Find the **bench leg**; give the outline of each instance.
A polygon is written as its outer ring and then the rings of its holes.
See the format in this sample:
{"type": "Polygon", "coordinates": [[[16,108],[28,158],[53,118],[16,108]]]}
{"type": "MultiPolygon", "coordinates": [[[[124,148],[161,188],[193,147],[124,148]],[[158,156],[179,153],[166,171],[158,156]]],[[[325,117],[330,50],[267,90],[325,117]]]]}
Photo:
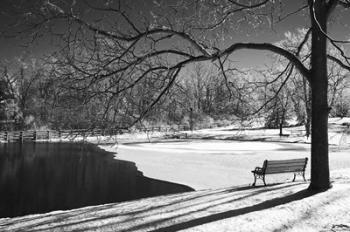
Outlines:
{"type": "Polygon", "coordinates": [[[304,181],[306,181],[305,174],[305,172],[300,173],[294,173],[293,183],[295,181],[296,177],[297,174],[300,174],[303,178],[304,181]]]}
{"type": "Polygon", "coordinates": [[[254,183],[251,185],[254,186],[256,185],[256,182],[258,178],[262,179],[263,182],[266,187],[267,185],[265,181],[265,175],[260,175],[254,174],[254,183]]]}
{"type": "Polygon", "coordinates": [[[256,174],[252,174],[254,175],[254,183],[251,185],[254,186],[256,185],[256,181],[257,179],[256,174]]]}
{"type": "Polygon", "coordinates": [[[262,179],[265,186],[266,186],[265,177],[265,175],[263,175],[263,179],[262,179]]]}
{"type": "Polygon", "coordinates": [[[305,173],[304,171],[302,175],[304,180],[305,181],[306,181],[305,174],[305,173]]]}

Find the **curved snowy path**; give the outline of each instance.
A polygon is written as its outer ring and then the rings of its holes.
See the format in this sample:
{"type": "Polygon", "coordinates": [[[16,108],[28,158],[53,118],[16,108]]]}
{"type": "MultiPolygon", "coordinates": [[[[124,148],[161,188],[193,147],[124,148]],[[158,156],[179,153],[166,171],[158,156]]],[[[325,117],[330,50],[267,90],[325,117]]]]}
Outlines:
{"type": "MultiPolygon", "coordinates": [[[[252,142],[205,140],[187,140],[185,141],[168,141],[153,143],[139,143],[119,145],[117,149],[107,146],[101,146],[107,150],[117,152],[116,159],[131,161],[136,163],[138,170],[142,171],[144,175],[149,177],[187,185],[197,190],[201,189],[214,188],[242,185],[246,186],[252,183],[253,178],[250,171],[257,166],[261,166],[265,159],[286,159],[310,157],[310,145],[306,144],[267,142],[252,142]]],[[[338,169],[350,166],[350,156],[343,152],[338,152],[330,154],[331,169],[338,169]]],[[[270,183],[280,182],[292,179],[293,174],[285,174],[281,175],[271,175],[267,176],[267,182],[270,183]]],[[[306,177],[309,178],[310,163],[308,163],[306,177]]],[[[296,180],[303,180],[300,176],[296,180]]]]}

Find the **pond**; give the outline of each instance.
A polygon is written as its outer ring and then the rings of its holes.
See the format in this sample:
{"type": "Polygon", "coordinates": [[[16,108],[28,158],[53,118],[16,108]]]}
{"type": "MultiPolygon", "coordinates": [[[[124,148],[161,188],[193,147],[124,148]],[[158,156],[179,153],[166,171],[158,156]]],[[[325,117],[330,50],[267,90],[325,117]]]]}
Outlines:
{"type": "Polygon", "coordinates": [[[0,217],[11,217],[37,213],[42,213],[57,210],[63,210],[86,206],[125,201],[147,197],[189,191],[193,190],[186,186],[144,177],[133,162],[114,159],[114,155],[103,150],[92,144],[64,143],[9,143],[0,145],[0,217]]]}

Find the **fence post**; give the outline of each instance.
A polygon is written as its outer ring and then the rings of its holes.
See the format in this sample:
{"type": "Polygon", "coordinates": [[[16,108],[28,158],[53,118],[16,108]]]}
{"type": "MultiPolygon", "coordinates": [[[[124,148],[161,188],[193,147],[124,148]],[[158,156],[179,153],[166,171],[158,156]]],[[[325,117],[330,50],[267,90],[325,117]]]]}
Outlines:
{"type": "Polygon", "coordinates": [[[33,140],[36,141],[37,139],[37,134],[36,129],[33,134],[33,140]]]}
{"type": "Polygon", "coordinates": [[[23,142],[23,131],[20,131],[19,139],[22,144],[23,142]]]}
{"type": "Polygon", "coordinates": [[[5,131],[5,141],[8,142],[9,138],[8,137],[8,133],[9,132],[5,131]]]}
{"type": "Polygon", "coordinates": [[[50,131],[48,129],[47,134],[47,140],[50,140],[50,131]]]}

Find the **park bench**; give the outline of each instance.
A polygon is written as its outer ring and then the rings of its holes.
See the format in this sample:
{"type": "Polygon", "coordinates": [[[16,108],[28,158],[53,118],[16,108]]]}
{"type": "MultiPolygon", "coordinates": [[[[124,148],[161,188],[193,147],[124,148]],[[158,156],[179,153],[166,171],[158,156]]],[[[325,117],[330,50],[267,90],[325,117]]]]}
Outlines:
{"type": "Polygon", "coordinates": [[[257,179],[262,179],[263,182],[266,187],[265,176],[265,175],[272,174],[290,173],[294,173],[294,175],[293,182],[294,182],[297,174],[302,175],[302,176],[305,182],[306,181],[305,176],[305,171],[308,159],[309,158],[304,158],[300,159],[278,160],[265,160],[262,167],[256,167],[252,172],[254,176],[254,182],[251,186],[255,186],[257,179]]]}

